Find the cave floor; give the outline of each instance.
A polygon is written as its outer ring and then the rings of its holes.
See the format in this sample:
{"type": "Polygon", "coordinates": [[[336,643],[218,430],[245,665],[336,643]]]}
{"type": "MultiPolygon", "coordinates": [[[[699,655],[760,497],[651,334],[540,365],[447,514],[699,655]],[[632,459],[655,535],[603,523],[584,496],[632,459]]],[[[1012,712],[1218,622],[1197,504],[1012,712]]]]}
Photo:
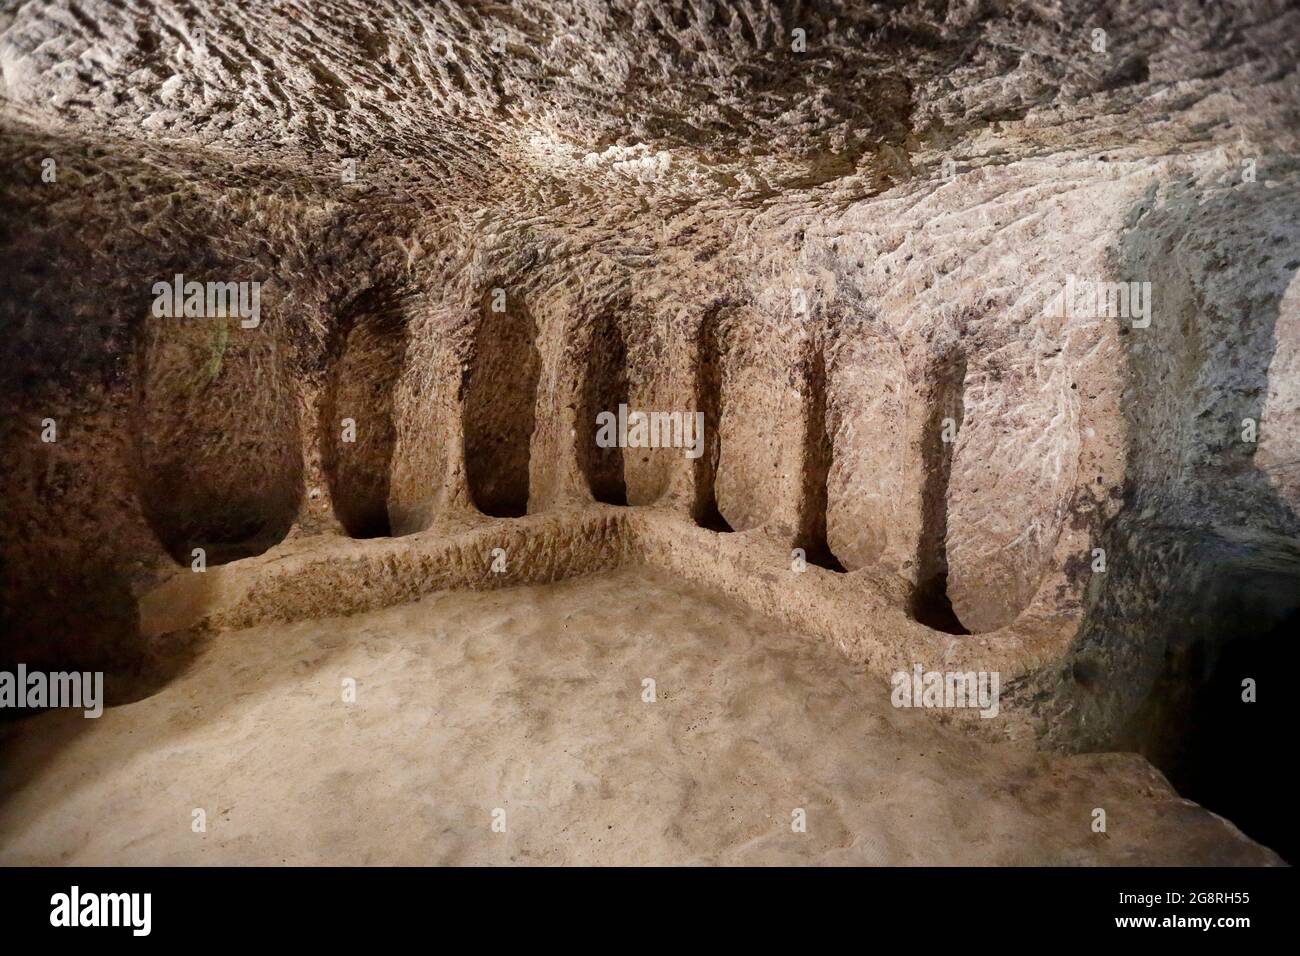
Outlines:
{"type": "Polygon", "coordinates": [[[1133,755],[1054,756],[984,739],[926,714],[892,708],[887,686],[858,671],[831,648],[646,568],[625,569],[551,584],[487,592],[441,592],[407,605],[363,614],[216,634],[185,672],[150,697],[107,710],[98,721],[55,711],[8,724],[0,753],[0,864],[239,864],[1164,864],[1275,863],[1277,858],[1218,817],[1177,796],[1146,761],[1133,755]],[[1107,812],[1107,833],[1091,830],[1096,806],[1107,812]],[[806,814],[806,833],[791,830],[796,807],[806,814]],[[644,702],[644,678],[654,679],[657,700],[644,702]],[[343,701],[348,678],[355,681],[355,702],[343,701]],[[194,811],[202,809],[206,826],[196,833],[194,811]]]}

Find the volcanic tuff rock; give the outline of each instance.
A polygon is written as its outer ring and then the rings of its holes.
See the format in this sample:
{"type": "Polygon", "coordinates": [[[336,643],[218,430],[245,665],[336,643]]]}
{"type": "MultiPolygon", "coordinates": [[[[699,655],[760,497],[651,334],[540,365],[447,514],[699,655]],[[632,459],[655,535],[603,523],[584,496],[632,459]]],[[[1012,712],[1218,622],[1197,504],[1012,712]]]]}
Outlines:
{"type": "Polygon", "coordinates": [[[1011,734],[1033,732],[1060,746],[1106,746],[1128,737],[1150,691],[1191,643],[1214,647],[1231,622],[1266,628],[1297,603],[1300,169],[1296,163],[1300,13],[1291,3],[711,2],[216,2],[49,0],[0,9],[2,337],[0,432],[5,660],[147,663],[162,633],[381,606],[443,586],[488,587],[640,562],[693,576],[837,645],[881,674],[913,663],[1003,670],[1011,734]],[[694,462],[676,449],[603,449],[594,444],[592,415],[618,406],[706,411],[709,453],[694,462]],[[194,281],[261,281],[261,325],[155,316],[151,288],[179,273],[194,281]],[[1068,279],[1152,284],[1151,323],[1044,309],[1068,279]],[[486,577],[487,552],[513,546],[505,580],[486,577]],[[214,577],[189,574],[193,548],[204,547],[214,577]],[[1242,584],[1230,612],[1212,595],[1225,581],[1242,584]],[[152,616],[160,592],[171,596],[166,627],[152,616]],[[813,563],[802,575],[790,570],[794,546],[813,563]],[[357,442],[341,442],[342,419],[357,423],[357,442]],[[58,442],[41,442],[43,420],[57,422],[58,442]]]}

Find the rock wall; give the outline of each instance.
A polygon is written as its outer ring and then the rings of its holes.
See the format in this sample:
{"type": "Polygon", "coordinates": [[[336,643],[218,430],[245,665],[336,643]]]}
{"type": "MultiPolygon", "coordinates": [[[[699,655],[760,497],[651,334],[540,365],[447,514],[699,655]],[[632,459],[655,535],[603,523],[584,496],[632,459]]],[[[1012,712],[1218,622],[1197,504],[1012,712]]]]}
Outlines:
{"type": "Polygon", "coordinates": [[[517,549],[496,586],[640,560],[704,581],[836,644],[881,676],[913,664],[1002,668],[1011,703],[1000,731],[1066,747],[1165,746],[1179,719],[1166,684],[1196,684],[1183,658],[1225,645],[1244,601],[1261,632],[1296,612],[1299,250],[1297,11],[1286,3],[1005,5],[993,3],[662,3],[387,4],[79,3],[53,0],[1,11],[0,284],[4,659],[146,670],[160,651],[156,595],[171,595],[173,629],[379,606],[439,586],[483,586],[494,533],[517,549]],[[601,447],[595,419],[619,407],[704,414],[699,457],[677,448],[601,447]],[[189,282],[260,282],[259,322],[157,314],[154,287],[180,273],[189,282]],[[1072,281],[1150,284],[1149,319],[1051,305],[1072,281]],[[314,602],[248,576],[287,574],[281,556],[313,554],[288,580],[314,602]],[[220,587],[190,572],[195,547],[213,569],[232,561],[220,587]]]}

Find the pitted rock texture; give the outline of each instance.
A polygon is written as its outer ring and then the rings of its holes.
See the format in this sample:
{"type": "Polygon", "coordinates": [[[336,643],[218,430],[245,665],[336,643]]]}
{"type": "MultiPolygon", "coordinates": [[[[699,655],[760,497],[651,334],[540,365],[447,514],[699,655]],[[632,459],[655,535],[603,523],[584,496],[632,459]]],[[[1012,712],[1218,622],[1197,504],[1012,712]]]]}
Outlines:
{"type": "Polygon", "coordinates": [[[375,609],[482,578],[500,540],[517,545],[498,584],[527,583],[639,562],[697,579],[836,645],[882,677],[898,666],[1004,668],[1007,718],[994,732],[1067,748],[1166,747],[1181,724],[1168,688],[1243,627],[1263,633],[1294,617],[1300,598],[1297,342],[1300,256],[1300,11],[1288,3],[721,2],[271,3],[52,0],[0,6],[0,325],[0,401],[3,660],[145,670],[166,634],[141,625],[161,593],[177,598],[177,629],[300,619],[290,590],[318,572],[317,593],[365,568],[330,613],[375,609]],[[260,323],[158,316],[151,289],[178,274],[197,282],[261,282],[260,323]],[[619,407],[705,414],[702,450],[600,447],[594,417],[619,407]],[[1151,284],[1150,323],[1046,308],[1070,279],[1151,284]],[[240,584],[228,619],[203,612],[205,584],[181,583],[197,547],[240,584]]]}

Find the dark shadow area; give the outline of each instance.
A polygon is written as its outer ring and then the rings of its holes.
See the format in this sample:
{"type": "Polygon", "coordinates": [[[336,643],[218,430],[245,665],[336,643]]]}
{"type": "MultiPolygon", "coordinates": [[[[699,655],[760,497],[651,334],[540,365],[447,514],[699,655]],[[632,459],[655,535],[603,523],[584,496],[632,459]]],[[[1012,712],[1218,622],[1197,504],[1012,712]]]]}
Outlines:
{"type": "Polygon", "coordinates": [[[719,308],[712,308],[706,312],[698,328],[696,350],[695,408],[704,414],[703,454],[694,461],[695,493],[692,515],[698,526],[720,533],[729,533],[733,530],[720,512],[717,501],[716,482],[721,454],[721,424],[724,413],[722,349],[719,308]]]}
{"type": "Polygon", "coordinates": [[[617,417],[620,405],[628,405],[629,388],[626,343],[617,319],[610,314],[594,321],[585,362],[585,378],[581,387],[577,420],[578,433],[576,437],[579,466],[596,501],[623,506],[628,503],[624,471],[624,449],[616,445],[602,448],[597,443],[597,415],[606,411],[617,417]]]}
{"type": "Polygon", "coordinates": [[[408,344],[407,317],[400,298],[384,291],[370,290],[349,304],[332,352],[333,359],[322,400],[320,417],[322,462],[330,490],[335,513],[349,535],[357,539],[391,536],[388,495],[396,433],[393,414],[394,388],[403,368],[408,344]]]}
{"type": "MultiPolygon", "coordinates": [[[[1217,648],[1200,642],[1171,661],[1154,693],[1183,698],[1180,703],[1183,732],[1168,752],[1160,754],[1160,765],[1180,794],[1229,819],[1250,837],[1274,849],[1290,863],[1300,862],[1300,842],[1294,813],[1293,766],[1278,757],[1279,737],[1295,718],[1288,700],[1290,688],[1277,675],[1292,675],[1300,661],[1300,611],[1294,610],[1267,630],[1245,629],[1239,637],[1217,648]],[[1243,700],[1245,679],[1255,680],[1257,699],[1253,704],[1243,700]]],[[[1300,588],[1300,581],[1291,579],[1290,587],[1300,588]]],[[[1242,616],[1239,621],[1252,622],[1252,617],[1242,616]]]]}
{"type": "Polygon", "coordinates": [[[485,514],[500,517],[518,517],[528,512],[530,445],[534,428],[537,390],[542,360],[536,347],[537,328],[532,316],[522,301],[508,300],[503,311],[493,311],[490,292],[481,303],[479,324],[465,390],[462,419],[466,476],[471,497],[476,507],[485,514]]]}
{"type": "Polygon", "coordinates": [[[807,395],[805,407],[804,460],[800,520],[796,546],[804,549],[807,562],[832,571],[843,573],[847,571],[828,546],[826,520],[828,497],[828,480],[833,459],[833,443],[827,428],[827,375],[824,352],[818,343],[811,346],[807,367],[807,395]]]}
{"type": "Polygon", "coordinates": [[[1227,818],[1254,839],[1274,849],[1291,863],[1300,860],[1300,842],[1292,811],[1292,767],[1277,756],[1293,720],[1288,679],[1300,662],[1300,547],[1275,541],[1215,540],[1189,559],[1199,566],[1174,613],[1178,631],[1166,644],[1159,674],[1132,723],[1126,743],[1136,747],[1163,770],[1180,794],[1227,818]]]}
{"type": "Polygon", "coordinates": [[[960,430],[964,415],[965,356],[959,353],[941,364],[932,392],[921,447],[924,481],[922,492],[922,525],[918,546],[918,564],[917,585],[912,595],[910,611],[915,621],[949,634],[969,634],[955,613],[947,592],[948,567],[947,550],[948,495],[956,436],[960,430]]]}
{"type": "Polygon", "coordinates": [[[953,608],[947,593],[947,567],[942,571],[926,579],[915,591],[912,597],[910,609],[913,618],[919,623],[942,632],[957,635],[966,635],[971,632],[962,625],[953,608]]]}
{"type": "MultiPolygon", "coordinates": [[[[28,674],[81,674],[85,694],[93,694],[93,674],[102,673],[102,705],[105,710],[150,698],[194,665],[210,638],[206,633],[180,632],[149,640],[141,634],[136,599],[127,575],[112,566],[92,564],[78,566],[71,557],[41,570],[39,585],[10,589],[0,611],[0,671],[17,676],[20,663],[28,674]]],[[[34,708],[17,706],[0,708],[0,801],[56,757],[63,748],[96,724],[84,716],[85,707],[34,708]],[[36,734],[40,746],[28,749],[23,774],[9,775],[10,748],[23,737],[30,739],[36,734]],[[46,714],[39,724],[31,722],[46,714]]]]}

